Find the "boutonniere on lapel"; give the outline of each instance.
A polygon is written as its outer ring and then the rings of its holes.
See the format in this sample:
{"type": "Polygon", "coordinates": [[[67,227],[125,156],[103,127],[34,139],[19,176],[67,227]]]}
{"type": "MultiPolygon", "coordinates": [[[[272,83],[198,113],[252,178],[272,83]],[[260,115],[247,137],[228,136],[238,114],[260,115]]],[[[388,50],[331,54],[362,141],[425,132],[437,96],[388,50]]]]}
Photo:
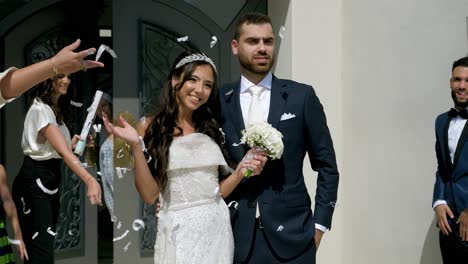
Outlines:
{"type": "Polygon", "coordinates": [[[280,121],[283,121],[291,119],[296,117],[296,115],[294,114],[289,113],[285,113],[281,116],[280,121]]]}
{"type": "MultiPolygon", "coordinates": [[[[268,123],[264,122],[258,122],[253,124],[252,124],[242,131],[242,136],[240,144],[246,144],[250,147],[258,150],[259,151],[264,151],[269,158],[274,159],[280,159],[282,155],[284,147],[282,139],[283,135],[278,130],[273,127],[268,123]]],[[[244,176],[248,178],[252,175],[252,170],[249,168],[244,176]]],[[[247,155],[246,159],[252,159],[251,155],[247,155]]]]}

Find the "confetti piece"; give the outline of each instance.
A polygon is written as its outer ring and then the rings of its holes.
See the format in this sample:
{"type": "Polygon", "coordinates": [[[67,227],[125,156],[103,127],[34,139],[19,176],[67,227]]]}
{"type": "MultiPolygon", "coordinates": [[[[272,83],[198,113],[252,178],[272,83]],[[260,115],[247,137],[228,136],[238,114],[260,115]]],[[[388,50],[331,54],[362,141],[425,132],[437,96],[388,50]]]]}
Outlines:
{"type": "Polygon", "coordinates": [[[146,123],[146,116],[144,116],[140,118],[140,121],[142,125],[145,125],[146,123]]]}
{"type": "Polygon", "coordinates": [[[93,128],[96,133],[100,133],[102,127],[101,124],[95,124],[94,123],[93,128]]]}
{"type": "Polygon", "coordinates": [[[117,221],[117,217],[114,215],[112,215],[111,218],[111,222],[113,222],[113,223],[117,221]]]}
{"type": "Polygon", "coordinates": [[[284,35],[283,35],[285,32],[285,27],[283,26],[281,26],[278,34],[281,39],[283,39],[284,35]]]}
{"type": "Polygon", "coordinates": [[[51,230],[51,227],[49,227],[48,226],[47,231],[50,235],[55,236],[58,234],[54,232],[51,230]]]}
{"type": "Polygon", "coordinates": [[[232,201],[228,204],[228,208],[229,207],[233,206],[236,210],[238,206],[238,202],[234,201],[232,201]]]}
{"type": "Polygon", "coordinates": [[[117,227],[117,229],[120,229],[122,225],[122,223],[123,222],[119,221],[117,227]]]}
{"type": "Polygon", "coordinates": [[[145,227],[145,226],[144,222],[140,219],[135,219],[133,222],[132,226],[134,230],[135,231],[141,230],[140,229],[145,227]]]}
{"type": "Polygon", "coordinates": [[[68,233],[70,236],[73,236],[73,231],[71,230],[69,230],[68,233]]]}
{"type": "Polygon", "coordinates": [[[38,235],[38,232],[35,232],[32,237],[33,241],[38,235]]]}
{"type": "Polygon", "coordinates": [[[210,48],[212,48],[217,44],[218,40],[216,36],[212,36],[212,41],[210,43],[210,48]]]}
{"type": "Polygon", "coordinates": [[[107,45],[101,44],[96,55],[95,61],[98,61],[104,51],[107,51],[115,60],[117,57],[117,56],[115,52],[109,47],[107,45]]]}
{"type": "Polygon", "coordinates": [[[82,107],[83,103],[76,102],[72,100],[70,100],[70,104],[73,106],[80,108],[82,107]]]}
{"type": "Polygon", "coordinates": [[[177,38],[177,41],[180,42],[184,42],[188,41],[188,36],[183,36],[185,37],[181,37],[177,38]]]}
{"type": "Polygon", "coordinates": [[[116,157],[119,159],[124,157],[123,151],[125,150],[121,149],[120,149],[117,154],[116,157]]]}
{"type": "Polygon", "coordinates": [[[127,251],[129,246],[130,246],[131,242],[129,242],[124,246],[123,251],[126,252],[127,251]]]}
{"type": "Polygon", "coordinates": [[[119,179],[122,179],[123,177],[123,175],[120,167],[116,167],[115,170],[116,168],[116,172],[119,179]]]}
{"type": "Polygon", "coordinates": [[[31,211],[30,209],[26,210],[26,207],[25,202],[23,197],[19,198],[21,199],[23,206],[23,212],[24,214],[28,214],[32,212],[31,211]]]}
{"type": "Polygon", "coordinates": [[[128,235],[129,231],[128,228],[121,236],[113,238],[113,242],[123,239],[124,237],[128,235]]]}
{"type": "Polygon", "coordinates": [[[277,232],[278,232],[282,231],[284,228],[281,224],[279,227],[278,225],[277,232]]]}
{"type": "Polygon", "coordinates": [[[42,183],[39,177],[38,179],[37,177],[36,182],[38,186],[43,192],[47,194],[52,195],[56,194],[58,192],[58,188],[54,189],[55,190],[50,190],[45,187],[42,183]]]}

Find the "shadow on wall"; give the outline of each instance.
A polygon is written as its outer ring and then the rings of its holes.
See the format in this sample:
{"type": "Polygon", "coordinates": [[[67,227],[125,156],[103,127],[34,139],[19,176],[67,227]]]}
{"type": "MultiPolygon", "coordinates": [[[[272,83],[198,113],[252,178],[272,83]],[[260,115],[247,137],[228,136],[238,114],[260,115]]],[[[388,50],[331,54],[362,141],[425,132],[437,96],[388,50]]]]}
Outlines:
{"type": "Polygon", "coordinates": [[[424,243],[421,256],[420,263],[421,264],[438,264],[442,263],[442,259],[440,251],[439,242],[439,230],[436,226],[436,219],[434,215],[434,218],[431,224],[428,229],[424,243]]]}

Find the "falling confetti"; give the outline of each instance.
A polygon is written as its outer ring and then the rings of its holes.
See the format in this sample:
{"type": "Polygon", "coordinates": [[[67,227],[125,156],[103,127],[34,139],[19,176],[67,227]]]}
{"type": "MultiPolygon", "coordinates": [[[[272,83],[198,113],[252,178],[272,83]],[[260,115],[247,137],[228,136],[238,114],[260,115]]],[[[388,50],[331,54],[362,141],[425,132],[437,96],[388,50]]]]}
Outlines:
{"type": "Polygon", "coordinates": [[[234,201],[231,201],[228,205],[229,209],[230,208],[233,206],[236,210],[238,206],[238,202],[234,201]]]}
{"type": "Polygon", "coordinates": [[[43,192],[47,194],[52,195],[56,194],[58,192],[58,188],[54,189],[55,190],[50,190],[45,187],[42,183],[40,178],[38,178],[37,177],[36,182],[38,186],[43,192]]]}
{"type": "Polygon", "coordinates": [[[97,52],[96,56],[95,61],[98,61],[104,51],[107,51],[114,59],[118,57],[117,56],[115,52],[109,47],[107,45],[101,44],[97,52]]]}
{"type": "Polygon", "coordinates": [[[180,42],[184,42],[188,41],[188,36],[183,36],[185,37],[181,37],[177,38],[177,41],[180,42]]]}
{"type": "Polygon", "coordinates": [[[82,107],[83,103],[76,102],[72,100],[70,100],[70,104],[73,106],[80,108],[82,107]]]}
{"type": "Polygon", "coordinates": [[[127,251],[129,246],[130,246],[131,242],[129,242],[124,246],[123,251],[126,252],[127,251]]]}
{"type": "Polygon", "coordinates": [[[19,198],[21,199],[23,206],[23,212],[24,214],[28,214],[32,212],[31,211],[30,209],[26,210],[26,207],[25,202],[23,197],[19,198]]]}
{"type": "Polygon", "coordinates": [[[284,34],[286,29],[285,28],[284,26],[281,26],[278,34],[281,39],[283,39],[284,35],[282,34],[284,34]]]}
{"type": "Polygon", "coordinates": [[[51,227],[49,227],[48,226],[47,231],[50,235],[55,236],[58,234],[54,232],[51,230],[51,227]]]}
{"type": "Polygon", "coordinates": [[[121,236],[113,238],[113,242],[123,239],[124,237],[128,235],[129,231],[128,228],[121,236]]]}
{"type": "Polygon", "coordinates": [[[93,128],[96,133],[100,133],[102,127],[101,124],[95,124],[94,123],[93,128]]]}
{"type": "Polygon", "coordinates": [[[144,222],[140,219],[135,219],[133,222],[132,226],[134,230],[135,231],[141,230],[140,229],[145,227],[145,226],[144,222]]]}
{"type": "Polygon", "coordinates": [[[212,48],[217,44],[218,40],[216,36],[212,36],[212,41],[210,43],[210,48],[212,48]]]}
{"type": "Polygon", "coordinates": [[[33,241],[38,235],[38,232],[35,232],[32,237],[33,241]]]}

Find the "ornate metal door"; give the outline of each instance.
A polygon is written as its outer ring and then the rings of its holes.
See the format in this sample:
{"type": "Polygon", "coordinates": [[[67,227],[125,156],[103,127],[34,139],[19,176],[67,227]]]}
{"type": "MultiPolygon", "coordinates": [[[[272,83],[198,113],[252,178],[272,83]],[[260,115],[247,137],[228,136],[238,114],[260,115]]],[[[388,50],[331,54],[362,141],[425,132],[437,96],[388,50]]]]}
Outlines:
{"type": "MultiPolygon", "coordinates": [[[[97,17],[88,14],[87,21],[82,24],[76,23],[76,16],[70,15],[70,11],[81,11],[70,7],[80,4],[87,5],[82,1],[31,0],[27,1],[6,1],[1,5],[0,32],[0,42],[2,70],[10,66],[22,67],[49,58],[66,45],[72,42],[79,37],[82,41],[82,46],[95,46],[96,33],[85,33],[88,31],[95,32],[97,17]]],[[[62,171],[62,182],[60,188],[61,195],[60,199],[61,205],[55,240],[56,263],[98,263],[97,254],[97,209],[89,205],[82,182],[64,165],[62,171]]],[[[1,143],[2,161],[6,164],[10,185],[19,169],[23,158],[21,150],[21,134],[25,114],[29,107],[31,99],[25,94],[3,109],[1,122],[2,126],[1,143]]],[[[86,73],[79,73],[72,75],[72,83],[69,88],[68,98],[90,105],[95,89],[99,86],[96,82],[97,71],[86,73]]],[[[86,114],[85,109],[72,109],[73,122],[67,124],[71,133],[79,133],[86,114]]],[[[90,168],[91,174],[96,173],[90,168]]],[[[102,2],[98,0],[93,3],[102,2]]]]}

